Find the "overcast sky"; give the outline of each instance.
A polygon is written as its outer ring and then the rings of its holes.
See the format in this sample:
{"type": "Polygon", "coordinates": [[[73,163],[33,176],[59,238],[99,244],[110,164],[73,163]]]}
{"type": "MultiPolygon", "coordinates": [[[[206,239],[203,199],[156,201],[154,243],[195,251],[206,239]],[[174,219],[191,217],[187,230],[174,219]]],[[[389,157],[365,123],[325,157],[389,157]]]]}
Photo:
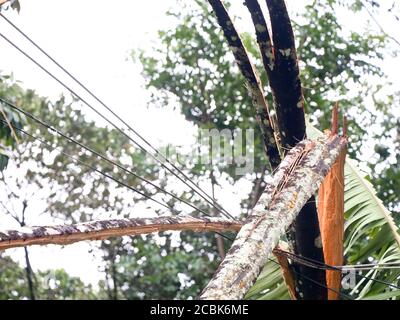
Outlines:
{"type": "MultiPolygon", "coordinates": [[[[177,3],[170,0],[154,0],[140,1],[123,0],[114,5],[112,1],[96,0],[71,0],[67,1],[39,0],[32,1],[20,0],[22,9],[19,15],[14,11],[3,11],[6,16],[30,36],[82,82],[86,84],[120,115],[146,137],[157,145],[168,143],[187,145],[193,142],[194,128],[177,112],[169,110],[146,108],[147,94],[143,88],[143,80],[140,74],[140,69],[129,59],[131,50],[137,48],[150,48],[153,41],[157,39],[157,30],[164,29],[170,24],[165,15],[166,10],[177,3]]],[[[83,243],[68,246],[63,249],[57,246],[39,247],[32,247],[32,264],[35,269],[64,268],[73,275],[81,276],[84,280],[92,283],[98,281],[97,262],[91,261],[91,255],[87,254],[88,245],[83,243]]],[[[21,81],[24,87],[34,89],[42,95],[55,98],[66,91],[0,38],[0,70],[2,74],[13,73],[16,79],[21,81]]],[[[24,48],[47,66],[51,65],[45,60],[0,18],[0,29],[2,33],[24,48]]],[[[246,190],[250,185],[240,185],[230,189],[225,189],[221,202],[232,210],[236,210],[240,199],[234,194],[240,190],[246,190]]],[[[339,14],[347,27],[358,28],[365,22],[351,20],[345,11],[339,14]]],[[[392,60],[388,59],[383,67],[396,83],[400,83],[392,64],[392,60]]],[[[305,1],[291,0],[287,4],[292,13],[300,10],[305,1]]],[[[22,250],[8,251],[13,257],[22,260],[22,250]]],[[[389,30],[393,30],[390,19],[383,19],[382,25],[389,30]]],[[[242,1],[238,1],[233,9],[239,13],[242,1]]],[[[245,17],[239,24],[245,28],[247,21],[245,17]]],[[[61,74],[54,68],[50,68],[57,75],[61,74]]],[[[76,86],[69,82],[72,87],[81,93],[76,86]]],[[[0,229],[6,225],[0,222],[0,229]]]]}

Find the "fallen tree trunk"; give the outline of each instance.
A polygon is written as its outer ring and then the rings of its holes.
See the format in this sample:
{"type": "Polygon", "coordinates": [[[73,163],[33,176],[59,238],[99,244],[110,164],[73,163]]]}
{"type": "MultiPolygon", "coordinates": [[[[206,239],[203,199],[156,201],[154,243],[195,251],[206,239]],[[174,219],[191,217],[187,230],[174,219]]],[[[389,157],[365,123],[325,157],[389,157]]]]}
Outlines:
{"type": "Polygon", "coordinates": [[[14,230],[0,231],[0,250],[31,245],[42,245],[53,244],[64,245],[86,240],[101,240],[111,237],[144,234],[172,230],[179,231],[188,230],[198,232],[217,231],[239,231],[242,225],[239,221],[228,220],[224,218],[206,217],[202,218],[198,218],[187,216],[177,216],[146,218],[116,219],[94,221],[72,225],[39,226],[31,227],[22,227],[14,230]]]}
{"type": "MultiPolygon", "coordinates": [[[[277,170],[272,183],[268,185],[253,213],[249,216],[237,236],[231,248],[212,279],[200,295],[200,299],[242,299],[257,277],[278,242],[280,237],[291,224],[307,201],[316,191],[341,151],[346,146],[346,138],[336,136],[324,137],[315,141],[309,140],[304,140],[291,149],[277,170]]],[[[316,238],[315,245],[320,245],[316,238]]]]}

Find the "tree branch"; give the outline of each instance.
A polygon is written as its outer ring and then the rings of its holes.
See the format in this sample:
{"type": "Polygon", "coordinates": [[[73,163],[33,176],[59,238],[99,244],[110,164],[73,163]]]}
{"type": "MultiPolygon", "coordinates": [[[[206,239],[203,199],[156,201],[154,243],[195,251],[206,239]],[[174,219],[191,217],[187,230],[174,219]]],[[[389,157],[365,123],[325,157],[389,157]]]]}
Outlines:
{"type": "Polygon", "coordinates": [[[290,19],[285,4],[284,0],[266,0],[271,20],[272,32],[272,37],[274,48],[274,69],[266,68],[268,75],[278,120],[282,146],[287,150],[294,146],[299,141],[306,137],[304,112],[303,105],[304,104],[299,73],[294,37],[290,19]]]}
{"type": "Polygon", "coordinates": [[[217,20],[223,31],[226,39],[234,55],[237,64],[246,81],[249,93],[252,99],[254,107],[256,108],[256,118],[262,133],[265,150],[272,168],[275,169],[279,164],[281,160],[279,144],[276,137],[273,122],[270,116],[268,105],[263,93],[261,82],[245,48],[242,41],[231,20],[226,9],[220,0],[208,0],[213,9],[216,16],[217,20]]]}
{"type": "Polygon", "coordinates": [[[171,216],[167,217],[145,218],[115,219],[94,221],[72,225],[39,226],[31,227],[23,227],[13,230],[0,231],[0,250],[31,245],[40,245],[55,244],[64,245],[86,240],[100,240],[112,237],[129,235],[130,236],[149,233],[173,230],[179,231],[188,230],[197,232],[214,231],[239,231],[242,225],[241,222],[220,218],[209,217],[199,218],[188,216],[171,216]]]}
{"type": "Polygon", "coordinates": [[[315,141],[305,140],[289,151],[288,156],[284,159],[275,175],[272,183],[268,185],[253,213],[247,218],[245,223],[239,232],[234,243],[212,279],[201,294],[200,299],[241,299],[255,280],[278,242],[280,237],[290,225],[310,197],[316,191],[332,165],[346,144],[346,138],[336,136],[324,137],[315,141]]]}

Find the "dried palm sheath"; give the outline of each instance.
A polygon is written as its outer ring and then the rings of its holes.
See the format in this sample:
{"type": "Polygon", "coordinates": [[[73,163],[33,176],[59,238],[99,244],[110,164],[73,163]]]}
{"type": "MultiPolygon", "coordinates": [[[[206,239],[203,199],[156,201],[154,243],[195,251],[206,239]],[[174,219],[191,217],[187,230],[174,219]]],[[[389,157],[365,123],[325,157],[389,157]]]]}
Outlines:
{"type": "Polygon", "coordinates": [[[0,250],[17,247],[31,245],[39,245],[56,244],[63,245],[85,240],[100,240],[112,237],[128,235],[130,236],[170,230],[188,230],[200,232],[213,231],[238,231],[241,227],[241,222],[221,218],[209,217],[199,218],[183,216],[176,216],[148,218],[115,219],[94,221],[72,225],[39,226],[33,227],[22,227],[15,230],[0,231],[0,250]]]}
{"type": "Polygon", "coordinates": [[[282,162],[273,178],[273,182],[268,185],[253,213],[248,217],[223,261],[218,268],[212,279],[200,295],[200,299],[242,299],[259,274],[262,268],[281,237],[310,197],[316,191],[341,151],[346,146],[346,139],[337,135],[323,137],[315,141],[309,140],[302,141],[291,150],[282,162]]]}

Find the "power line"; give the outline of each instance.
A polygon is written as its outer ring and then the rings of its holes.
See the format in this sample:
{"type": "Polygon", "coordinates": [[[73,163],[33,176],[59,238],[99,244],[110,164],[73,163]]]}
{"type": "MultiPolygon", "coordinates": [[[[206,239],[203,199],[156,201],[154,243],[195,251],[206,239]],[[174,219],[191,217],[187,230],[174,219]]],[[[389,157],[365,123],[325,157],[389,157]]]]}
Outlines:
{"type": "MultiPolygon", "coordinates": [[[[130,186],[116,178],[106,173],[83,161],[78,158],[71,155],[65,152],[58,147],[54,147],[48,142],[42,139],[27,132],[21,128],[12,125],[14,129],[22,133],[46,146],[52,150],[56,150],[62,154],[77,162],[82,165],[103,176],[110,179],[115,182],[129,189],[158,204],[166,208],[172,212],[179,215],[179,212],[173,208],[165,204],[164,204],[150,196],[139,190],[135,188],[130,186]]],[[[215,233],[228,240],[233,241],[233,239],[221,233],[216,231],[215,233]]],[[[3,124],[7,124],[5,120],[0,119],[3,124]]],[[[207,216],[211,217],[210,215],[206,214],[207,216]]]]}
{"type": "MultiPolygon", "coordinates": [[[[344,297],[348,300],[353,300],[353,298],[352,297],[337,290],[329,287],[304,275],[303,274],[292,269],[291,270],[291,271],[300,277],[309,281],[325,289],[330,290],[338,294],[339,296],[344,297]]],[[[280,266],[280,264],[276,261],[270,258],[267,259],[270,261],[271,261],[280,266]]]]}
{"type": "Polygon", "coordinates": [[[108,111],[128,128],[132,132],[138,137],[155,152],[156,156],[144,148],[111,121],[96,110],[82,98],[66,85],[52,74],[40,64],[32,58],[2,34],[0,34],[3,38],[24,55],[60,84],[74,95],[96,113],[129,139],[143,151],[150,155],[155,160],[161,164],[161,166],[177,177],[182,182],[207,202],[213,207],[233,220],[235,218],[227,212],[222,206],[218,204],[200,187],[195,183],[181,170],[176,166],[166,157],[151,145],[152,144],[135,130],[124,120],[118,115],[84,85],[38,45],[33,40],[14,24],[2,14],[0,12],[0,16],[4,19],[26,39],[48,58],[78,84],[108,111]],[[181,174],[186,179],[192,184],[192,187],[172,170],[163,164],[157,157],[159,156],[181,174]],[[199,189],[203,194],[203,195],[198,192],[199,189]],[[197,190],[197,191],[193,189],[193,185],[197,190]]]}
{"type": "MultiPolygon", "coordinates": [[[[333,270],[342,271],[341,267],[334,266],[315,260],[311,258],[305,257],[286,251],[279,249],[274,251],[276,252],[276,253],[285,255],[287,257],[296,261],[297,262],[312,268],[316,268],[328,270],[333,270]]],[[[386,281],[374,278],[360,274],[354,273],[357,275],[356,276],[372,281],[383,284],[389,286],[393,288],[400,289],[400,286],[395,285],[386,281]]],[[[377,269],[375,268],[370,268],[373,269],[377,269]]]]}
{"type": "Polygon", "coordinates": [[[18,107],[12,103],[0,97],[0,101],[2,102],[11,108],[23,114],[29,118],[33,120],[49,130],[56,133],[62,137],[86,150],[100,158],[104,161],[112,165],[117,167],[127,173],[143,181],[152,186],[158,190],[189,206],[193,209],[202,213],[207,216],[211,216],[208,213],[185,200],[173,194],[158,186],[152,182],[140,176],[132,171],[128,169],[116,162],[111,160],[95,150],[72,138],[66,134],[52,126],[39,119],[32,114],[18,107]]]}
{"type": "MultiPolygon", "coordinates": [[[[12,124],[13,128],[21,132],[51,149],[59,151],[60,153],[68,157],[86,167],[100,174],[129,189],[156,203],[168,209],[177,214],[180,214],[172,208],[162,203],[141,191],[135,188],[130,186],[99,169],[98,169],[76,157],[73,156],[65,152],[58,147],[54,147],[48,142],[36,136],[32,135],[24,130],[12,124]]],[[[4,120],[0,119],[3,124],[7,123],[4,120]]]]}

